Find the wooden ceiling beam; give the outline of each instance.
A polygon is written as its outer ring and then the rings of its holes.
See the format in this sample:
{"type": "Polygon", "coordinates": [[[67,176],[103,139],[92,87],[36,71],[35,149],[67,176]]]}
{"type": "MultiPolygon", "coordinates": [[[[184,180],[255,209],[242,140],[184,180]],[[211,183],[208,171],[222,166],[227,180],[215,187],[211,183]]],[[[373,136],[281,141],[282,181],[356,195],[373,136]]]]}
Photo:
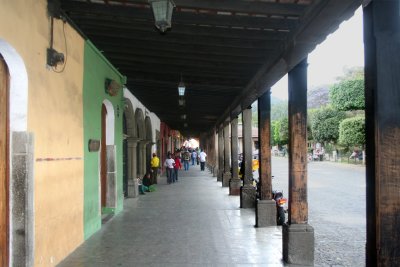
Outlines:
{"type": "MultiPolygon", "coordinates": [[[[194,31],[199,35],[205,35],[218,36],[218,33],[223,34],[227,31],[227,36],[242,35],[248,33],[250,38],[275,39],[285,37],[285,32],[289,32],[297,26],[299,22],[298,19],[272,18],[245,16],[226,16],[207,14],[177,13],[172,20],[172,31],[192,35],[194,31]],[[211,31],[206,30],[211,28],[211,31]]],[[[140,9],[134,9],[128,14],[117,12],[119,11],[112,12],[102,4],[93,11],[89,9],[77,9],[73,8],[68,12],[70,17],[77,24],[87,24],[94,20],[96,23],[113,24],[122,27],[138,28],[149,31],[154,28],[154,22],[152,16],[149,17],[148,12],[144,12],[140,9]]]]}
{"type": "MultiPolygon", "coordinates": [[[[247,28],[239,28],[223,27],[207,26],[205,20],[202,25],[189,24],[181,24],[173,21],[171,32],[178,34],[187,35],[209,36],[239,39],[245,38],[249,39],[270,40],[278,41],[283,40],[287,37],[289,29],[283,26],[289,20],[284,20],[276,27],[266,22],[261,22],[258,28],[256,24],[248,24],[247,28]],[[274,29],[279,27],[280,31],[276,30],[264,30],[269,28],[274,29]]],[[[121,29],[152,32],[158,32],[154,28],[154,21],[149,21],[139,20],[132,18],[126,18],[111,16],[96,16],[92,14],[81,14],[77,13],[72,16],[73,20],[77,25],[96,26],[105,29],[121,29]]],[[[246,24],[238,24],[238,26],[242,27],[246,26],[246,24]]]]}
{"type": "Polygon", "coordinates": [[[200,45],[212,47],[216,46],[217,47],[257,49],[273,49],[280,45],[282,41],[262,40],[240,39],[217,37],[204,37],[193,35],[182,35],[171,33],[161,35],[156,32],[144,32],[131,30],[131,31],[116,29],[112,31],[107,31],[95,26],[89,26],[81,25],[81,30],[90,38],[102,37],[105,38],[111,38],[120,42],[135,40],[139,42],[143,42],[145,41],[158,43],[161,46],[166,43],[173,44],[183,44],[188,46],[193,45],[200,45]]]}
{"type": "MultiPolygon", "coordinates": [[[[177,10],[187,9],[209,11],[213,13],[222,12],[243,13],[265,15],[299,16],[303,13],[308,5],[291,3],[276,3],[260,1],[254,1],[232,0],[226,1],[204,0],[199,1],[197,0],[174,0],[177,10]]],[[[129,0],[131,1],[120,0],[121,4],[120,6],[125,7],[130,6],[127,4],[134,4],[149,9],[148,0],[129,0]]],[[[80,3],[81,1],[72,0],[68,1],[64,0],[63,3],[80,3]]]]}
{"type": "Polygon", "coordinates": [[[263,64],[265,60],[264,58],[265,56],[260,55],[257,57],[231,56],[212,55],[206,54],[195,54],[175,52],[169,52],[157,50],[143,49],[134,49],[130,48],[124,49],[118,49],[104,45],[102,45],[105,54],[113,58],[119,58],[128,57],[139,58],[143,57],[154,58],[160,58],[165,59],[171,61],[176,59],[181,60],[189,60],[197,62],[207,61],[208,62],[220,62],[230,64],[263,64]]]}
{"type": "Polygon", "coordinates": [[[166,53],[175,53],[195,55],[208,55],[219,56],[246,57],[252,58],[259,57],[264,57],[273,51],[270,49],[259,49],[237,48],[212,47],[205,45],[193,44],[189,46],[185,44],[176,44],[164,43],[161,45],[157,43],[147,42],[138,42],[134,40],[123,42],[124,43],[119,42],[117,43],[109,38],[101,37],[102,36],[97,36],[91,40],[93,43],[101,45],[103,47],[105,47],[101,49],[109,48],[109,50],[121,50],[119,49],[127,50],[156,51],[166,53]]]}

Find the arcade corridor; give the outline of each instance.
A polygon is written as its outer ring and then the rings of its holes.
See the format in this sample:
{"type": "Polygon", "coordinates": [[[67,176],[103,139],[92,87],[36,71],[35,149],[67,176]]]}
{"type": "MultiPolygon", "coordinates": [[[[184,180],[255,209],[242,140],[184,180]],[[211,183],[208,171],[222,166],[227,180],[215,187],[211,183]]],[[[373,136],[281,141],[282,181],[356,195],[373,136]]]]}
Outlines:
{"type": "Polygon", "coordinates": [[[282,259],[281,227],[254,228],[254,209],[239,209],[239,196],[229,196],[229,189],[222,187],[208,171],[200,172],[199,166],[195,165],[188,172],[180,171],[180,179],[178,183],[167,185],[166,178],[162,177],[156,192],[148,193],[135,199],[129,198],[124,201],[125,210],[108,222],[95,234],[62,262],[58,267],[83,266],[213,266],[226,266],[254,264],[266,266],[283,266],[282,259]]]}

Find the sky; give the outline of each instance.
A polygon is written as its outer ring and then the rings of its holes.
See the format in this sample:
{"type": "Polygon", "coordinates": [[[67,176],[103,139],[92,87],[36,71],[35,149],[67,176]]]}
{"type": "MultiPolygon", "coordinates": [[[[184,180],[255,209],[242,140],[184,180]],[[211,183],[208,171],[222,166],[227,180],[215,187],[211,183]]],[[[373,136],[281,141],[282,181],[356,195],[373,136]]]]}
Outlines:
{"type": "MultiPolygon", "coordinates": [[[[308,88],[310,88],[321,85],[332,84],[336,81],[336,77],[342,76],[345,68],[357,66],[364,66],[363,28],[362,25],[362,9],[359,8],[353,17],[341,24],[337,31],[327,37],[325,41],[316,47],[314,51],[309,54],[308,59],[308,88]]],[[[280,99],[288,99],[287,80],[287,74],[271,88],[272,93],[271,95],[280,99]]]]}

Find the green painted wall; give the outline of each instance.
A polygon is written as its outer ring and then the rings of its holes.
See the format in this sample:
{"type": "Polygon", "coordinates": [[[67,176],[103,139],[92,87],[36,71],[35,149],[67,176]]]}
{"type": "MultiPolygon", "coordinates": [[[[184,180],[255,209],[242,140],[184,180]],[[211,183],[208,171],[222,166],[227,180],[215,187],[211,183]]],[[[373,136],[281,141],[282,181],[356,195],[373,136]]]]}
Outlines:
{"type": "MultiPolygon", "coordinates": [[[[117,175],[117,206],[114,213],[117,213],[123,209],[123,192],[122,188],[123,172],[122,166],[123,148],[122,143],[123,131],[122,127],[123,119],[123,105],[122,101],[123,95],[123,90],[121,89],[116,96],[111,96],[105,93],[105,78],[113,79],[123,85],[124,78],[104,57],[94,46],[90,41],[86,41],[84,51],[84,67],[83,90],[84,137],[84,236],[85,240],[101,228],[101,215],[99,211],[100,201],[99,183],[100,161],[99,152],[89,152],[88,147],[88,143],[89,139],[94,139],[101,140],[101,113],[103,100],[107,99],[113,104],[115,117],[115,136],[117,175]]],[[[102,212],[114,211],[114,209],[106,209],[102,212]]]]}

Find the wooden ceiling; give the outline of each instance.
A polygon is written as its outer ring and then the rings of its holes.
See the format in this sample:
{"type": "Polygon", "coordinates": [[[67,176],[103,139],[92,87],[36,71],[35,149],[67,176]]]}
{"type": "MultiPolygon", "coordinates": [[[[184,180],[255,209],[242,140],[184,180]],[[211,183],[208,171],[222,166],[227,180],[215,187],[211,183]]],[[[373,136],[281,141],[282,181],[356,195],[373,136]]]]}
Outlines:
{"type": "Polygon", "coordinates": [[[142,103],[169,125],[187,135],[198,135],[213,128],[216,124],[240,113],[242,109],[248,106],[299,62],[332,32],[345,19],[349,18],[362,1],[358,0],[175,0],[176,7],[172,17],[172,29],[165,34],[161,34],[155,29],[152,12],[147,0],[61,0],[61,8],[68,17],[95,45],[118,70],[127,77],[127,87],[142,103]],[[182,107],[178,105],[178,94],[177,87],[182,75],[186,88],[185,99],[186,105],[182,107]],[[187,114],[186,121],[181,118],[181,114],[187,114]]]}

